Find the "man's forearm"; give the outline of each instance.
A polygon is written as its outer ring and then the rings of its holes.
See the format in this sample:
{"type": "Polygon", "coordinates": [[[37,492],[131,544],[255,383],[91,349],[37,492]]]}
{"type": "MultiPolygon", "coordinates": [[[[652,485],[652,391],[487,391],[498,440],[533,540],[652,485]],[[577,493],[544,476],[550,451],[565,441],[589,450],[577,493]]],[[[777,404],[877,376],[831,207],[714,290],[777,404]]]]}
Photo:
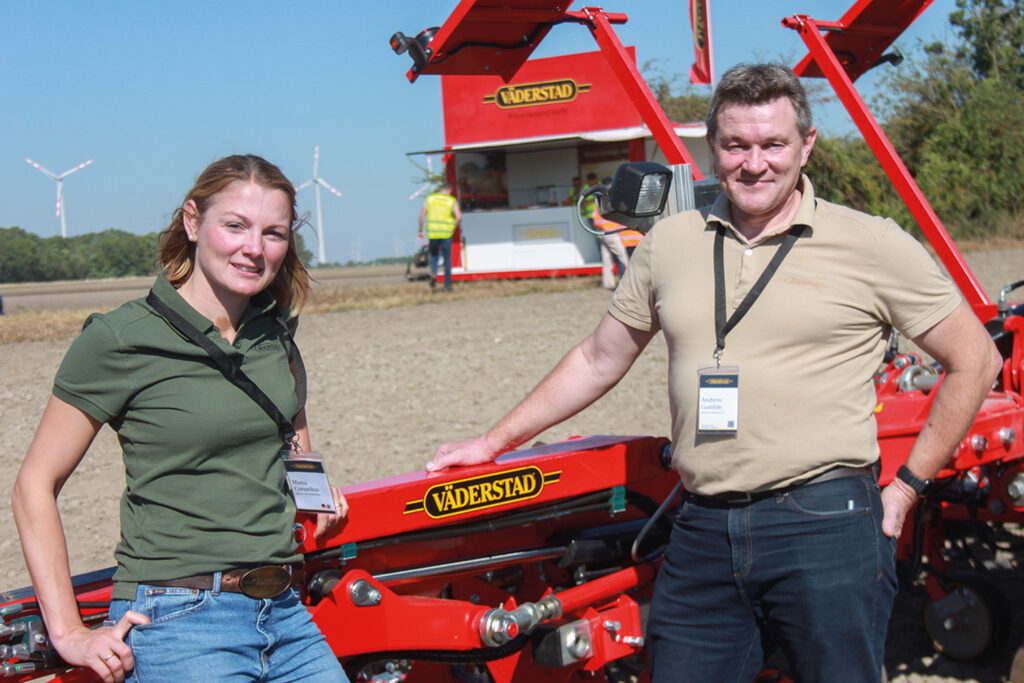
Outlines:
{"type": "Polygon", "coordinates": [[[528,396],[483,436],[499,453],[513,449],[549,428],[573,416],[601,397],[621,379],[622,374],[609,376],[600,372],[584,348],[585,342],[570,351],[548,375],[532,390],[528,396]]]}
{"type": "Polygon", "coordinates": [[[947,373],[938,389],[932,408],[907,460],[907,467],[921,479],[932,479],[955,452],[959,443],[970,427],[992,385],[992,378],[986,373],[961,371],[947,373]]]}
{"type": "Polygon", "coordinates": [[[510,412],[489,430],[479,437],[441,444],[426,469],[433,471],[456,465],[469,465],[489,462],[502,453],[518,446],[547,429],[576,414],[602,396],[622,378],[654,334],[627,326],[606,313],[593,333],[571,350],[541,382],[510,412]]]}

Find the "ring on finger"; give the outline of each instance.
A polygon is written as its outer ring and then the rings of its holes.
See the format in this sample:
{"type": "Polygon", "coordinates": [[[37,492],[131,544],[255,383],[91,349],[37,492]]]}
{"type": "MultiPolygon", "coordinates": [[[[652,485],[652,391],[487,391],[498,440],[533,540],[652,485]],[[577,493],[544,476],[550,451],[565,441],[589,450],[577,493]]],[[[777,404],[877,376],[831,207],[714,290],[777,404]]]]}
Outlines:
{"type": "Polygon", "coordinates": [[[113,653],[112,653],[103,658],[103,661],[106,662],[113,658],[117,656],[113,653]]]}

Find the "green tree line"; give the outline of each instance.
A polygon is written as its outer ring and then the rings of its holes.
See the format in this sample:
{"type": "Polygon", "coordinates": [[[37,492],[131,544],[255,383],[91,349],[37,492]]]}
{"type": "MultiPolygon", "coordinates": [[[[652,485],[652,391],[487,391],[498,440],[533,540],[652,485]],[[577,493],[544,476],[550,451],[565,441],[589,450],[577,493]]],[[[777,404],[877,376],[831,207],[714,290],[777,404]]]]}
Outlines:
{"type": "MultiPolygon", "coordinates": [[[[0,283],[85,279],[153,275],[157,271],[158,233],[153,232],[141,235],[115,229],[64,238],[58,236],[43,238],[17,227],[0,228],[0,283]]],[[[298,252],[308,266],[312,258],[312,252],[305,246],[301,233],[295,232],[298,252]]]]}
{"type": "Polygon", "coordinates": [[[157,233],[138,235],[115,229],[65,238],[59,237],[42,238],[18,227],[0,228],[0,282],[18,282],[101,278],[151,274],[155,272],[155,261],[157,250],[157,233]]]}

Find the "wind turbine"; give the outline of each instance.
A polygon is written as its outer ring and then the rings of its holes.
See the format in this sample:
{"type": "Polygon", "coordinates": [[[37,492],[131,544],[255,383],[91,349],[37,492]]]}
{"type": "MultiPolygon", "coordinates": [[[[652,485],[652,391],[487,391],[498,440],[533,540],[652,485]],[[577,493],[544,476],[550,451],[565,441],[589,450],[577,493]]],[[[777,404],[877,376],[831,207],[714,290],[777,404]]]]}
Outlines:
{"type": "Polygon", "coordinates": [[[65,177],[93,163],[94,159],[89,160],[59,175],[55,174],[39,164],[26,157],[25,161],[45,174],[57,181],[56,215],[60,219],[61,233],[62,238],[67,238],[66,221],[66,212],[63,207],[63,181],[65,177]]]}
{"type": "MultiPolygon", "coordinates": [[[[414,199],[421,194],[430,187],[434,184],[429,180],[427,182],[412,194],[408,197],[410,201],[414,199]]],[[[432,164],[430,155],[426,155],[427,163],[427,172],[428,178],[432,173],[432,164]]]]}
{"type": "Polygon", "coordinates": [[[313,177],[295,188],[297,192],[313,184],[315,191],[316,212],[317,222],[316,226],[318,241],[318,264],[322,264],[326,261],[323,229],[320,187],[322,186],[340,198],[343,195],[318,175],[319,148],[316,144],[314,152],[313,177]]]}

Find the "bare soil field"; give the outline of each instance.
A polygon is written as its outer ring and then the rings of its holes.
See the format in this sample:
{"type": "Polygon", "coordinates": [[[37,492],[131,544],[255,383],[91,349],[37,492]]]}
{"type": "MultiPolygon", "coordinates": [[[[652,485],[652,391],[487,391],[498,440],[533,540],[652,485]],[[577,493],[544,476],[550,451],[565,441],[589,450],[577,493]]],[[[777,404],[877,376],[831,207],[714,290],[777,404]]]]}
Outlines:
{"type": "MultiPolygon", "coordinates": [[[[309,375],[308,415],[314,447],[323,453],[333,482],[341,484],[377,479],[420,469],[440,442],[479,434],[514,405],[568,349],[591,330],[605,310],[610,295],[596,284],[592,289],[491,299],[460,299],[457,292],[424,305],[303,316],[298,336],[309,375]]],[[[69,542],[72,571],[80,573],[110,566],[118,531],[118,499],[125,480],[115,434],[104,428],[59,498],[69,542]]],[[[548,442],[589,434],[669,434],[669,419],[665,382],[666,350],[660,339],[655,339],[620,385],[585,412],[537,437],[548,442]]],[[[8,492],[50,392],[52,377],[71,340],[0,344],[0,407],[4,431],[10,438],[7,458],[0,460],[0,490],[8,492]]],[[[944,681],[1001,681],[1009,670],[1014,648],[1024,639],[1024,630],[1015,625],[1008,648],[986,665],[952,662],[932,652],[920,618],[925,598],[920,587],[910,586],[900,594],[892,624],[887,660],[889,681],[937,683],[944,681]]],[[[108,310],[124,300],[144,294],[150,283],[144,279],[105,287],[92,285],[3,285],[0,290],[9,311],[60,307],[108,310]]],[[[993,300],[1001,287],[1024,276],[1024,248],[969,253],[966,258],[993,300]]],[[[9,531],[0,538],[0,589],[7,590],[29,584],[9,507],[4,504],[0,516],[9,531]]],[[[321,287],[400,281],[405,267],[377,270],[348,269],[338,278],[321,277],[321,287]]],[[[1016,557],[1002,557],[996,574],[1015,607],[1024,607],[1016,557]]]]}

